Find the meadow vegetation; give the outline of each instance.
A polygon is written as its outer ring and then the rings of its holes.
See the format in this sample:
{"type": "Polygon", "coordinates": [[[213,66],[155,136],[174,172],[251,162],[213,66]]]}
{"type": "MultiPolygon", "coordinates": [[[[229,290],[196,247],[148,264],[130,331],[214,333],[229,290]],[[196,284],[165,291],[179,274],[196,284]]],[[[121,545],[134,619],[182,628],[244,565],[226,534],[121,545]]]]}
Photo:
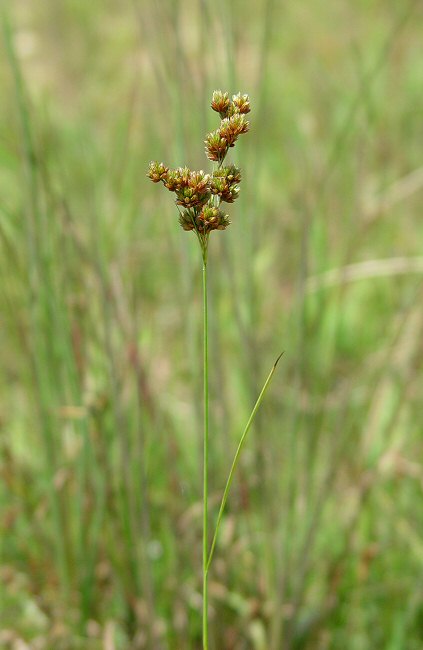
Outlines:
{"type": "Polygon", "coordinates": [[[15,650],[196,650],[201,647],[202,399],[201,267],[195,233],[183,233],[168,194],[153,187],[145,173],[150,159],[163,160],[173,168],[205,169],[205,156],[198,144],[217,121],[209,107],[213,89],[247,92],[251,98],[250,133],[238,143],[231,160],[243,169],[241,196],[231,208],[231,227],[210,237],[214,271],[209,277],[210,433],[209,507],[213,523],[240,434],[275,357],[285,352],[247,441],[228,502],[209,577],[210,647],[215,650],[420,650],[423,644],[423,254],[422,192],[423,180],[422,8],[419,2],[388,0],[281,2],[274,1],[138,0],[4,0],[1,5],[0,112],[0,554],[0,648],[15,650]]]}

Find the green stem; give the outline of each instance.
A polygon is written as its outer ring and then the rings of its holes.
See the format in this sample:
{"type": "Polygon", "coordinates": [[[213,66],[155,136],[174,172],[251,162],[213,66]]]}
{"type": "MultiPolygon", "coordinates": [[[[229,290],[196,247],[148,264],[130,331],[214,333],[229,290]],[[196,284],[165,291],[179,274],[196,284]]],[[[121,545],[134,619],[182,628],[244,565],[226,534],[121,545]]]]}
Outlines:
{"type": "Polygon", "coordinates": [[[283,351],[276,360],[268,376],[258,397],[241,437],[233,460],[224,491],[219,511],[211,548],[206,565],[206,575],[208,572],[212,559],[223,514],[229,493],[236,467],[245,439],[250,428],[268,387],[271,381],[277,365],[283,353],[283,351]]]}
{"type": "Polygon", "coordinates": [[[207,251],[203,248],[203,343],[204,341],[203,354],[204,384],[204,422],[203,459],[203,650],[208,650],[208,449],[209,427],[209,406],[208,383],[208,319],[207,296],[207,251]]]}

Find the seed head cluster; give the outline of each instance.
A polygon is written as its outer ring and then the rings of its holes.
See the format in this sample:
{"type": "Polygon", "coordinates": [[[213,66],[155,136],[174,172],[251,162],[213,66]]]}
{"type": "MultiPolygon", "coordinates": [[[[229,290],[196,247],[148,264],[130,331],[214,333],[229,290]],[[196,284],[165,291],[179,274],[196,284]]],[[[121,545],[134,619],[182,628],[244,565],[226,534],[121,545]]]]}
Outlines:
{"type": "Polygon", "coordinates": [[[235,94],[230,101],[228,93],[224,93],[220,91],[214,91],[211,104],[212,109],[219,113],[221,120],[220,128],[208,134],[205,141],[206,149],[206,154],[209,160],[221,163],[225,157],[229,148],[234,146],[236,141],[240,135],[249,131],[249,124],[244,115],[250,112],[250,104],[248,95],[235,94]]]}
{"type": "Polygon", "coordinates": [[[233,165],[224,166],[223,163],[229,149],[234,146],[239,136],[249,131],[249,123],[244,116],[250,112],[250,103],[248,95],[235,94],[230,100],[228,93],[218,90],[213,93],[211,105],[212,109],[220,114],[221,122],[220,127],[207,135],[205,141],[207,158],[218,165],[209,175],[203,171],[191,171],[187,166],[171,170],[162,162],[151,162],[147,176],[155,183],[162,182],[168,190],[175,193],[179,214],[179,222],[184,230],[196,232],[204,253],[207,249],[208,237],[212,230],[225,230],[230,223],[228,215],[221,210],[222,202],[233,203],[238,196],[241,177],[240,169],[233,165]]]}

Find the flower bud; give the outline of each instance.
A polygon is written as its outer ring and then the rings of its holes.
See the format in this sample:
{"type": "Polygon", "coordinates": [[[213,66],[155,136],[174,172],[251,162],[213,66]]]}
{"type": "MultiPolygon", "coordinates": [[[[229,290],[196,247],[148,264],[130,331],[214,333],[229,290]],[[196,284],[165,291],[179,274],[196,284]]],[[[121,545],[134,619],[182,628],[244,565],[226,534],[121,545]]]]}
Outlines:
{"type": "Polygon", "coordinates": [[[169,170],[169,168],[165,166],[162,162],[160,163],[153,161],[149,164],[149,169],[147,175],[153,182],[157,183],[161,181],[165,181],[169,170]]]}
{"type": "Polygon", "coordinates": [[[232,103],[236,112],[241,114],[245,114],[249,113],[251,109],[250,104],[249,96],[247,94],[241,95],[241,93],[232,96],[232,103]]]}
{"type": "Polygon", "coordinates": [[[179,188],[180,184],[180,179],[178,174],[176,170],[172,170],[168,172],[166,179],[164,182],[165,187],[170,191],[174,192],[175,191],[179,188]]]}
{"type": "Polygon", "coordinates": [[[217,130],[208,134],[205,141],[206,147],[206,154],[208,158],[212,161],[221,162],[224,158],[227,152],[229,146],[226,140],[222,135],[220,129],[217,130]]]}
{"type": "Polygon", "coordinates": [[[226,167],[222,167],[219,169],[214,171],[210,183],[210,190],[212,194],[220,196],[221,200],[225,202],[231,203],[235,201],[239,194],[239,188],[237,184],[241,179],[240,170],[233,165],[226,167]]]}
{"type": "Polygon", "coordinates": [[[209,184],[210,176],[202,171],[196,172],[192,172],[187,168],[176,170],[178,181],[176,192],[177,198],[177,204],[189,208],[196,207],[200,207],[206,203],[210,196],[209,184]]]}
{"type": "Polygon", "coordinates": [[[249,122],[245,120],[244,115],[239,114],[235,114],[232,116],[221,121],[221,125],[219,130],[221,139],[224,139],[229,147],[233,147],[239,135],[248,132],[249,128],[249,122]]]}
{"type": "Polygon", "coordinates": [[[224,93],[220,90],[218,90],[213,92],[212,100],[211,105],[212,109],[219,113],[221,118],[227,117],[227,113],[231,103],[229,99],[228,93],[224,93]]]}
{"type": "Polygon", "coordinates": [[[214,206],[206,206],[198,216],[195,221],[197,230],[202,234],[207,234],[213,230],[223,230],[230,224],[229,217],[216,207],[214,206]]]}

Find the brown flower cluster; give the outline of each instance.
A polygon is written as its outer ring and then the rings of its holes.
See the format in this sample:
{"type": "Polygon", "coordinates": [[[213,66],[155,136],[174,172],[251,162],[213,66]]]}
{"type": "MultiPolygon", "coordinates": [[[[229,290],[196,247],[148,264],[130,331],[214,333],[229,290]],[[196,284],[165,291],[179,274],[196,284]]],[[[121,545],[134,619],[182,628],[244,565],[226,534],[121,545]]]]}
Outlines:
{"type": "Polygon", "coordinates": [[[230,101],[228,94],[221,91],[214,91],[211,107],[220,114],[221,122],[219,129],[207,135],[205,142],[208,159],[218,162],[218,167],[210,174],[201,171],[192,171],[187,167],[182,167],[172,170],[161,162],[151,162],[147,176],[155,183],[162,182],[168,190],[175,193],[177,206],[181,206],[179,221],[185,231],[196,231],[204,252],[207,248],[209,233],[214,230],[225,230],[230,223],[229,218],[220,208],[222,202],[233,203],[239,195],[239,184],[241,180],[241,170],[233,165],[223,166],[223,162],[229,148],[234,146],[238,136],[249,131],[249,124],[244,117],[251,110],[248,95],[235,94],[230,101]]]}
{"type": "Polygon", "coordinates": [[[227,92],[223,93],[220,89],[213,92],[211,105],[212,109],[219,113],[222,119],[229,117],[234,114],[246,114],[250,112],[250,103],[248,95],[239,93],[233,96],[231,101],[227,92]]]}
{"type": "Polygon", "coordinates": [[[176,204],[182,206],[192,208],[204,205],[210,199],[209,181],[210,177],[202,170],[198,171],[192,171],[186,168],[179,168],[173,171],[169,171],[164,179],[164,185],[171,191],[176,193],[176,204]]]}
{"type": "Polygon", "coordinates": [[[210,190],[213,195],[218,195],[221,201],[232,203],[239,195],[239,184],[241,180],[241,170],[233,165],[226,167],[221,167],[215,171],[214,171],[210,180],[210,190]]]}
{"type": "Polygon", "coordinates": [[[218,129],[208,134],[205,141],[207,157],[212,161],[221,163],[225,157],[229,148],[234,146],[236,141],[240,135],[249,131],[249,124],[244,115],[250,112],[250,104],[248,95],[235,94],[230,101],[228,93],[224,93],[220,91],[214,91],[212,99],[211,106],[221,116],[221,124],[218,129]]]}
{"type": "Polygon", "coordinates": [[[213,230],[225,230],[230,223],[228,215],[223,212],[216,206],[204,206],[201,211],[194,213],[190,210],[186,210],[180,214],[179,222],[185,231],[195,230],[202,235],[207,235],[213,230]]]}

